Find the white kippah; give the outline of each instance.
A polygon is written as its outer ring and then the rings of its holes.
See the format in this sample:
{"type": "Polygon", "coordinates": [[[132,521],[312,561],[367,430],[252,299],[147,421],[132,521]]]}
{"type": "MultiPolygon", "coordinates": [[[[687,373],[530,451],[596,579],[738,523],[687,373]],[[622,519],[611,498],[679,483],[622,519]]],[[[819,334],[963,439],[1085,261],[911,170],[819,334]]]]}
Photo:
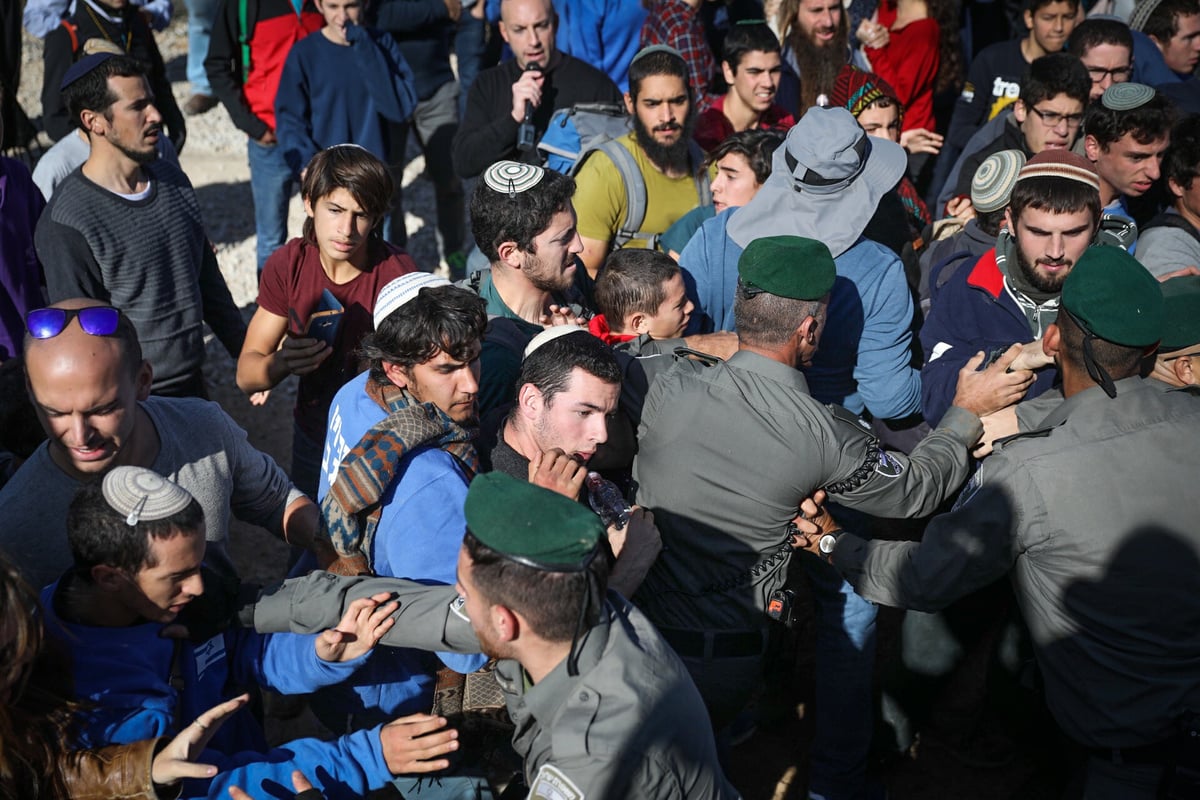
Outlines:
{"type": "Polygon", "coordinates": [[[581,332],[590,334],[587,329],[577,325],[571,324],[564,324],[551,327],[546,329],[534,336],[525,349],[523,358],[527,359],[530,355],[542,346],[560,337],[573,333],[581,332]]]}
{"type": "Polygon", "coordinates": [[[189,505],[193,498],[186,490],[151,470],[139,467],[122,466],[114,469],[105,476],[102,483],[102,494],[108,505],[119,513],[125,515],[127,525],[134,526],[140,521],[151,521],[163,519],[181,511],[189,505]]]}
{"type": "Polygon", "coordinates": [[[450,281],[433,274],[418,271],[404,275],[389,282],[381,289],[376,301],[373,314],[374,327],[378,329],[381,323],[392,313],[416,297],[422,289],[451,285],[450,281]]]}
{"type": "Polygon", "coordinates": [[[510,197],[523,192],[537,185],[543,178],[546,170],[537,166],[505,160],[494,163],[483,173],[483,179],[487,186],[498,193],[508,194],[510,197]]]}

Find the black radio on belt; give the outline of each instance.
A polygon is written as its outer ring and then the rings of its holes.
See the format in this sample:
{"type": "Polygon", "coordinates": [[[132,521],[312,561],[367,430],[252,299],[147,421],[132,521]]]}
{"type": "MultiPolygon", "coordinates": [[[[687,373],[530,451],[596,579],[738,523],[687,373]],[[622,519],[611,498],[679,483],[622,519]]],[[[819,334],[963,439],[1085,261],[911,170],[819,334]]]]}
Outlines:
{"type": "Polygon", "coordinates": [[[780,589],[772,593],[767,604],[766,613],[771,619],[781,623],[790,629],[794,625],[795,601],[795,593],[789,589],[780,589]]]}

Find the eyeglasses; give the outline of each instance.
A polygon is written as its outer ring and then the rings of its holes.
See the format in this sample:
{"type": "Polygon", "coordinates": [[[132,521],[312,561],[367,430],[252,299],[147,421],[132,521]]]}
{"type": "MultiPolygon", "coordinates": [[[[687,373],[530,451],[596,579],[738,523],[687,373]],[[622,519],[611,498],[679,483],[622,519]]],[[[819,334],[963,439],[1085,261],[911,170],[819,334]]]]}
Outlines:
{"type": "Polygon", "coordinates": [[[1068,128],[1076,128],[1080,126],[1084,116],[1082,113],[1070,114],[1062,114],[1057,112],[1047,111],[1042,111],[1034,107],[1028,109],[1035,114],[1042,122],[1045,126],[1052,129],[1057,127],[1065,121],[1067,124],[1068,128]]]}
{"type": "Polygon", "coordinates": [[[1085,67],[1093,83],[1098,83],[1102,81],[1107,77],[1111,77],[1114,83],[1120,83],[1128,80],[1132,72],[1132,68],[1127,66],[1109,69],[1098,67],[1086,67],[1085,67]]]}
{"type": "Polygon", "coordinates": [[[119,322],[119,313],[117,309],[105,305],[76,309],[44,308],[31,311],[26,315],[26,328],[35,339],[48,339],[59,335],[74,318],[78,317],[81,329],[86,333],[93,336],[110,336],[116,332],[119,322]]]}

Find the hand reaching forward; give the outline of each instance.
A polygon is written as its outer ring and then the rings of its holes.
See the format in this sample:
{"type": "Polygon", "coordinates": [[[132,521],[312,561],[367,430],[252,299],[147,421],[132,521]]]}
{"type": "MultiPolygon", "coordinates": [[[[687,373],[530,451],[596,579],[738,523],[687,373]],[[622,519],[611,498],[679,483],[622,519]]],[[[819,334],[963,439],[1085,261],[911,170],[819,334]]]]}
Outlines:
{"type": "Polygon", "coordinates": [[[352,602],[337,626],[323,632],[317,637],[315,645],[318,657],[327,662],[346,662],[362,656],[375,646],[385,633],[393,627],[395,620],[390,616],[400,607],[396,601],[381,602],[378,595],[371,598],[361,598],[352,602]]]}
{"type": "Polygon", "coordinates": [[[161,785],[173,785],[185,779],[201,779],[210,778],[217,774],[217,767],[193,762],[203,751],[212,737],[226,720],[249,702],[249,695],[243,695],[210,708],[184,729],[153,758],[151,772],[153,783],[161,785]]]}

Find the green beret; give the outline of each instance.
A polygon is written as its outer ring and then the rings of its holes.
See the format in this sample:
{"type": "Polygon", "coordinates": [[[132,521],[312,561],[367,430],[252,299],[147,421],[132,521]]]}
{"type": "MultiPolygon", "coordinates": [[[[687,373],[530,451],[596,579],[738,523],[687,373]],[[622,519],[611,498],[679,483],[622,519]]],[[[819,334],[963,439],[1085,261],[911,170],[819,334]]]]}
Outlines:
{"type": "Polygon", "coordinates": [[[1160,284],[1164,300],[1164,329],[1159,351],[1173,351],[1200,344],[1200,276],[1179,276],[1160,284]]]}
{"type": "Polygon", "coordinates": [[[796,236],[772,236],[753,240],[744,250],[738,262],[739,276],[744,286],[779,296],[799,300],[819,300],[831,291],[836,276],[834,260],[828,247],[820,241],[796,236]]]}
{"type": "Polygon", "coordinates": [[[1123,346],[1144,347],[1160,342],[1163,330],[1163,297],[1159,282],[1138,262],[1120,246],[1090,246],[1073,267],[1063,286],[1061,304],[1097,337],[1123,346]]]}
{"type": "Polygon", "coordinates": [[[559,494],[499,472],[479,474],[470,483],[464,507],[467,528],[481,543],[514,561],[539,569],[557,572],[574,572],[583,570],[591,560],[605,531],[599,516],[582,505],[559,494]]]}

